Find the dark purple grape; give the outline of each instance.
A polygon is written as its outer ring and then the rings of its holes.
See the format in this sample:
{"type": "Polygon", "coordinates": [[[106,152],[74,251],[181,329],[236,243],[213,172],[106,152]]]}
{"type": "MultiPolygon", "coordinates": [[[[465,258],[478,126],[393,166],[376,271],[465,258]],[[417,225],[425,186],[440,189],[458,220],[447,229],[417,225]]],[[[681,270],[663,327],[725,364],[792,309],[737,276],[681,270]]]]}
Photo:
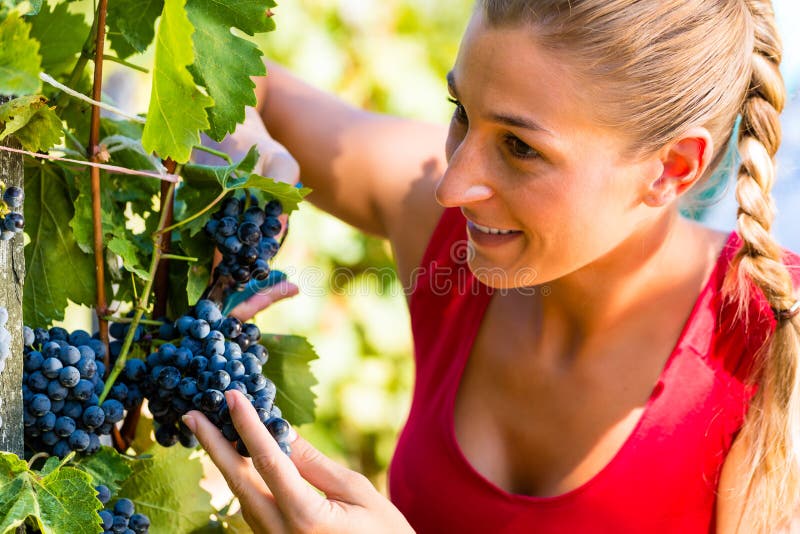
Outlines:
{"type": "Polygon", "coordinates": [[[276,217],[283,213],[283,207],[280,201],[276,199],[273,199],[266,203],[264,210],[265,214],[269,217],[276,217]]]}
{"type": "Polygon", "coordinates": [[[264,222],[260,225],[260,229],[264,237],[273,238],[279,234],[282,228],[282,225],[280,221],[277,217],[267,217],[264,222]]]}

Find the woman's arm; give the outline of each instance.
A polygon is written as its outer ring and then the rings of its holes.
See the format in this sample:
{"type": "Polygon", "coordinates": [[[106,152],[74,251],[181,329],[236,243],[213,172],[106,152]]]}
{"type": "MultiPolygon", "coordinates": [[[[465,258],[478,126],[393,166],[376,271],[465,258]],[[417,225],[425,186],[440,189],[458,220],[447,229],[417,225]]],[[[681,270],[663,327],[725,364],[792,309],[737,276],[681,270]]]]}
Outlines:
{"type": "Polygon", "coordinates": [[[309,86],[279,66],[269,63],[267,76],[256,79],[258,106],[265,124],[275,139],[284,145],[300,164],[302,182],[314,190],[308,199],[327,212],[365,231],[390,239],[402,263],[407,256],[412,269],[421,256],[422,251],[441,211],[434,197],[435,185],[445,168],[444,144],[447,132],[446,127],[370,113],[350,106],[334,96],[309,86]]]}

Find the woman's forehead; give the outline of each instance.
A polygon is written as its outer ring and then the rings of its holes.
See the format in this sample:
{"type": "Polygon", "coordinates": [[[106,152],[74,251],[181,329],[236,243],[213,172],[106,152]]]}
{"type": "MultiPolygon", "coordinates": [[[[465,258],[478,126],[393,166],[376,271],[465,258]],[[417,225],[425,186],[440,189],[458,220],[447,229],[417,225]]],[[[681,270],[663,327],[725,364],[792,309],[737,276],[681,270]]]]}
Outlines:
{"type": "Polygon", "coordinates": [[[527,25],[497,27],[486,24],[478,12],[472,19],[465,33],[454,67],[448,77],[448,82],[457,97],[466,104],[483,109],[488,113],[520,116],[533,115],[542,130],[558,131],[556,125],[568,119],[581,122],[592,120],[591,108],[593,89],[565,59],[562,54],[544,48],[536,42],[534,29],[527,25]]]}

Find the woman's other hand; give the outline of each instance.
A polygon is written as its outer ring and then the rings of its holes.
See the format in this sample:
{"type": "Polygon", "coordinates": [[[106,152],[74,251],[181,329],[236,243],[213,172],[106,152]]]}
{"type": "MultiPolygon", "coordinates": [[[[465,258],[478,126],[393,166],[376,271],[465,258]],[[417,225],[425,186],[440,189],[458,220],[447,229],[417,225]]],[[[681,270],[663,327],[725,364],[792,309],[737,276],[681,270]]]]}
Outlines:
{"type": "Polygon", "coordinates": [[[245,519],[255,533],[365,533],[414,532],[398,510],[372,486],[365,477],[338,464],[322,454],[299,436],[291,444],[292,456],[285,455],[260,421],[253,407],[238,391],[228,391],[225,395],[233,422],[251,455],[251,460],[241,457],[215,426],[197,411],[190,412],[183,418],[222,473],[232,491],[239,499],[245,519]]]}
{"type": "MultiPolygon", "coordinates": [[[[272,138],[265,126],[257,110],[252,107],[245,107],[245,122],[238,125],[234,133],[226,137],[220,142],[215,142],[206,136],[202,137],[202,144],[228,154],[234,161],[238,161],[245,156],[250,148],[255,145],[259,155],[259,159],[253,170],[255,174],[271,178],[277,181],[294,185],[298,183],[300,171],[298,163],[283,145],[272,138]]],[[[193,162],[204,164],[218,164],[222,162],[216,156],[200,151],[196,151],[193,155],[193,162]]]]}

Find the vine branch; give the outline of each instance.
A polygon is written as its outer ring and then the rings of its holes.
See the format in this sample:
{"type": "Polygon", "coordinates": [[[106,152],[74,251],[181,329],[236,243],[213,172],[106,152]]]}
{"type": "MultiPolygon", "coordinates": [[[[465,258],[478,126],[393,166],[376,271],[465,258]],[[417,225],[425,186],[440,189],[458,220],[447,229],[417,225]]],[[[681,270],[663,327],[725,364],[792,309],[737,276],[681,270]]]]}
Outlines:
{"type": "MultiPolygon", "coordinates": [[[[108,323],[103,317],[108,313],[105,290],[105,271],[103,241],[100,173],[100,169],[94,166],[90,168],[92,200],[93,235],[95,262],[97,299],[95,308],[98,319],[100,338],[106,347],[105,366],[109,368],[108,331],[108,323]]],[[[95,59],[92,98],[99,103],[102,92],[102,78],[103,56],[107,7],[107,0],[100,0],[93,26],[95,30],[95,59]]],[[[87,155],[92,162],[99,163],[98,156],[98,147],[100,127],[100,106],[95,103],[92,107],[90,130],[90,135],[87,155]]]]}
{"type": "MultiPolygon", "coordinates": [[[[162,254],[163,234],[157,231],[154,235],[154,245],[146,283],[139,300],[117,360],[106,381],[104,389],[99,398],[98,404],[102,404],[118,376],[123,369],[134,338],[137,328],[148,305],[150,293],[151,293],[162,254]]],[[[164,228],[168,216],[172,210],[162,210],[158,226],[159,229],[164,228]]],[[[169,183],[167,194],[171,196],[174,192],[175,184],[169,183]]]]}

